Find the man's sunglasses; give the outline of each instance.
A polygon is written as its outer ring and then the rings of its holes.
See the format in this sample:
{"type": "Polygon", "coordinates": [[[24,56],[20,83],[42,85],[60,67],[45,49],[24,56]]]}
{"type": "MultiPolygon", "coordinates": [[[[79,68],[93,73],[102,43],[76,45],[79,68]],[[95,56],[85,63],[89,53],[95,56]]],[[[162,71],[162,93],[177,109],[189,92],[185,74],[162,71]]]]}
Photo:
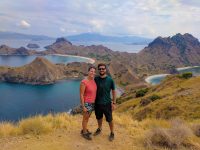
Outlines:
{"type": "Polygon", "coordinates": [[[105,70],[107,68],[98,68],[98,70],[105,70]]]}

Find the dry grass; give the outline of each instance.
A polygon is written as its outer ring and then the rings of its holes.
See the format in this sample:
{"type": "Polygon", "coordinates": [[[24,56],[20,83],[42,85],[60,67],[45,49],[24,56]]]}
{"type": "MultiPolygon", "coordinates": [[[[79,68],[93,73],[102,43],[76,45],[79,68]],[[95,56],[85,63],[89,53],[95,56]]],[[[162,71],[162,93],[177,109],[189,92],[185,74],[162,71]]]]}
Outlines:
{"type": "Polygon", "coordinates": [[[198,137],[200,137],[200,124],[199,123],[197,124],[193,124],[192,127],[193,133],[198,137]]]}
{"type": "Polygon", "coordinates": [[[175,117],[177,117],[190,121],[198,119],[200,119],[200,91],[199,93],[200,87],[200,77],[193,77],[189,79],[182,79],[178,78],[175,76],[170,76],[170,77],[160,84],[150,88],[150,89],[147,95],[145,95],[142,99],[148,99],[150,96],[155,95],[159,95],[160,99],[155,100],[157,101],[150,101],[145,105],[141,105],[141,99],[142,98],[135,98],[123,103],[118,106],[117,112],[129,112],[135,118],[133,119],[141,120],[149,118],[164,119],[171,119],[175,117]]]}
{"type": "Polygon", "coordinates": [[[49,114],[46,116],[40,116],[42,115],[32,117],[30,118],[24,119],[20,121],[16,124],[11,123],[7,122],[2,122],[0,125],[0,137],[12,136],[15,135],[15,136],[20,135],[30,134],[34,135],[38,135],[48,133],[53,131],[57,129],[61,129],[62,128],[68,130],[72,128],[77,126],[77,122],[76,117],[72,116],[69,115],[65,113],[55,115],[49,114]]]}
{"type": "Polygon", "coordinates": [[[184,122],[179,119],[177,121],[177,119],[171,121],[171,127],[169,128],[164,128],[158,127],[160,128],[154,128],[147,132],[145,139],[145,141],[146,147],[155,149],[158,148],[177,149],[198,149],[200,148],[199,141],[195,136],[192,131],[190,127],[189,129],[189,125],[188,127],[185,122],[184,122]]]}
{"type": "MultiPolygon", "coordinates": [[[[127,134],[132,138],[131,144],[135,147],[142,150],[143,149],[182,149],[180,150],[189,149],[200,149],[200,138],[196,136],[198,136],[199,126],[198,121],[193,123],[192,122],[188,123],[179,119],[168,120],[160,119],[145,119],[141,121],[134,120],[131,114],[127,112],[125,113],[118,113],[114,112],[113,115],[114,121],[117,126],[116,131],[118,127],[126,129],[127,133],[117,133],[120,134],[124,134],[123,137],[127,134]]],[[[71,116],[65,113],[54,115],[50,114],[46,116],[37,116],[25,119],[16,124],[8,123],[5,122],[0,124],[0,137],[14,136],[23,135],[39,135],[47,133],[52,132],[58,129],[62,129],[67,130],[74,134],[77,134],[77,129],[80,126],[81,116],[71,116]]]]}

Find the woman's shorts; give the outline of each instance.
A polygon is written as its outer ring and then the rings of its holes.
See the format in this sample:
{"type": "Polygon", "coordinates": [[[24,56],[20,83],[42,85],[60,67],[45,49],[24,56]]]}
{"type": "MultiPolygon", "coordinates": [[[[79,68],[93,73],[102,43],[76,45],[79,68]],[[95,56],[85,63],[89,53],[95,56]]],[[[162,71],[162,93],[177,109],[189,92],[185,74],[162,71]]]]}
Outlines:
{"type": "Polygon", "coordinates": [[[91,113],[92,113],[93,110],[94,112],[94,103],[91,103],[85,102],[84,105],[88,111],[86,112],[91,113]]]}

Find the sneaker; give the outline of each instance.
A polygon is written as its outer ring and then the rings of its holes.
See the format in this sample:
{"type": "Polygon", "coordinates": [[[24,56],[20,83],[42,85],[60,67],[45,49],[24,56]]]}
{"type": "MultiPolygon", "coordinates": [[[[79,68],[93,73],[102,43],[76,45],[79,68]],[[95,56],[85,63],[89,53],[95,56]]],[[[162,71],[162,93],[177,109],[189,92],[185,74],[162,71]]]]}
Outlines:
{"type": "MultiPolygon", "coordinates": [[[[92,132],[91,132],[87,129],[87,134],[88,132],[91,136],[92,132]]],[[[81,130],[81,134],[83,134],[83,130],[81,130]]]]}
{"type": "Polygon", "coordinates": [[[82,133],[83,138],[84,138],[88,140],[92,140],[92,139],[89,133],[88,132],[86,133],[82,133]]]}
{"type": "Polygon", "coordinates": [[[114,139],[114,133],[111,132],[109,137],[109,141],[113,141],[114,139]]]}
{"type": "Polygon", "coordinates": [[[101,132],[101,130],[102,129],[98,128],[93,135],[96,136],[100,134],[101,132]]]}

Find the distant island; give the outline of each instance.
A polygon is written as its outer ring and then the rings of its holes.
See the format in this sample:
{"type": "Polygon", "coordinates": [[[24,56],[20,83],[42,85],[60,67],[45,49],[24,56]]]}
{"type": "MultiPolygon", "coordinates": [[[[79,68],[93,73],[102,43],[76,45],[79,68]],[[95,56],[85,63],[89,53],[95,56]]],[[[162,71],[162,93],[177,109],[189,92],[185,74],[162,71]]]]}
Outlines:
{"type": "MultiPolygon", "coordinates": [[[[63,54],[88,57],[95,59],[97,63],[101,62],[105,62],[109,67],[109,71],[113,78],[114,78],[118,85],[125,87],[129,89],[131,88],[146,87],[147,85],[143,79],[148,76],[153,74],[166,73],[174,73],[175,68],[179,67],[192,66],[196,66],[200,65],[200,43],[198,39],[187,33],[183,35],[179,33],[173,36],[164,38],[159,37],[154,40],[146,47],[138,53],[117,52],[100,45],[82,46],[84,45],[78,46],[74,45],[70,42],[64,38],[58,38],[52,45],[46,46],[47,50],[41,51],[29,50],[22,47],[18,49],[11,48],[5,45],[0,46],[0,55],[38,55],[59,54],[63,54]]],[[[78,73],[80,68],[79,67],[77,71],[78,73]]]]}
{"type": "Polygon", "coordinates": [[[32,48],[35,49],[36,47],[36,49],[41,47],[37,44],[31,43],[30,42],[27,46],[28,48],[32,48]]]}
{"type": "MultiPolygon", "coordinates": [[[[63,38],[65,38],[72,42],[105,42],[122,43],[127,43],[132,44],[130,43],[146,44],[150,43],[152,40],[152,39],[144,37],[136,36],[115,36],[105,35],[98,33],[83,33],[75,35],[70,35],[63,38]]],[[[32,35],[19,33],[11,32],[6,32],[0,31],[0,39],[27,39],[32,41],[45,40],[54,40],[57,39],[52,37],[41,35],[32,35]]]]}
{"type": "Polygon", "coordinates": [[[86,63],[82,63],[76,62],[65,65],[63,64],[54,64],[49,61],[45,58],[41,57],[36,57],[36,59],[34,60],[29,64],[19,67],[0,67],[0,80],[3,81],[17,83],[37,84],[41,85],[44,84],[50,84],[54,83],[58,80],[66,79],[71,78],[83,78],[86,74],[88,64],[86,63]]]}

